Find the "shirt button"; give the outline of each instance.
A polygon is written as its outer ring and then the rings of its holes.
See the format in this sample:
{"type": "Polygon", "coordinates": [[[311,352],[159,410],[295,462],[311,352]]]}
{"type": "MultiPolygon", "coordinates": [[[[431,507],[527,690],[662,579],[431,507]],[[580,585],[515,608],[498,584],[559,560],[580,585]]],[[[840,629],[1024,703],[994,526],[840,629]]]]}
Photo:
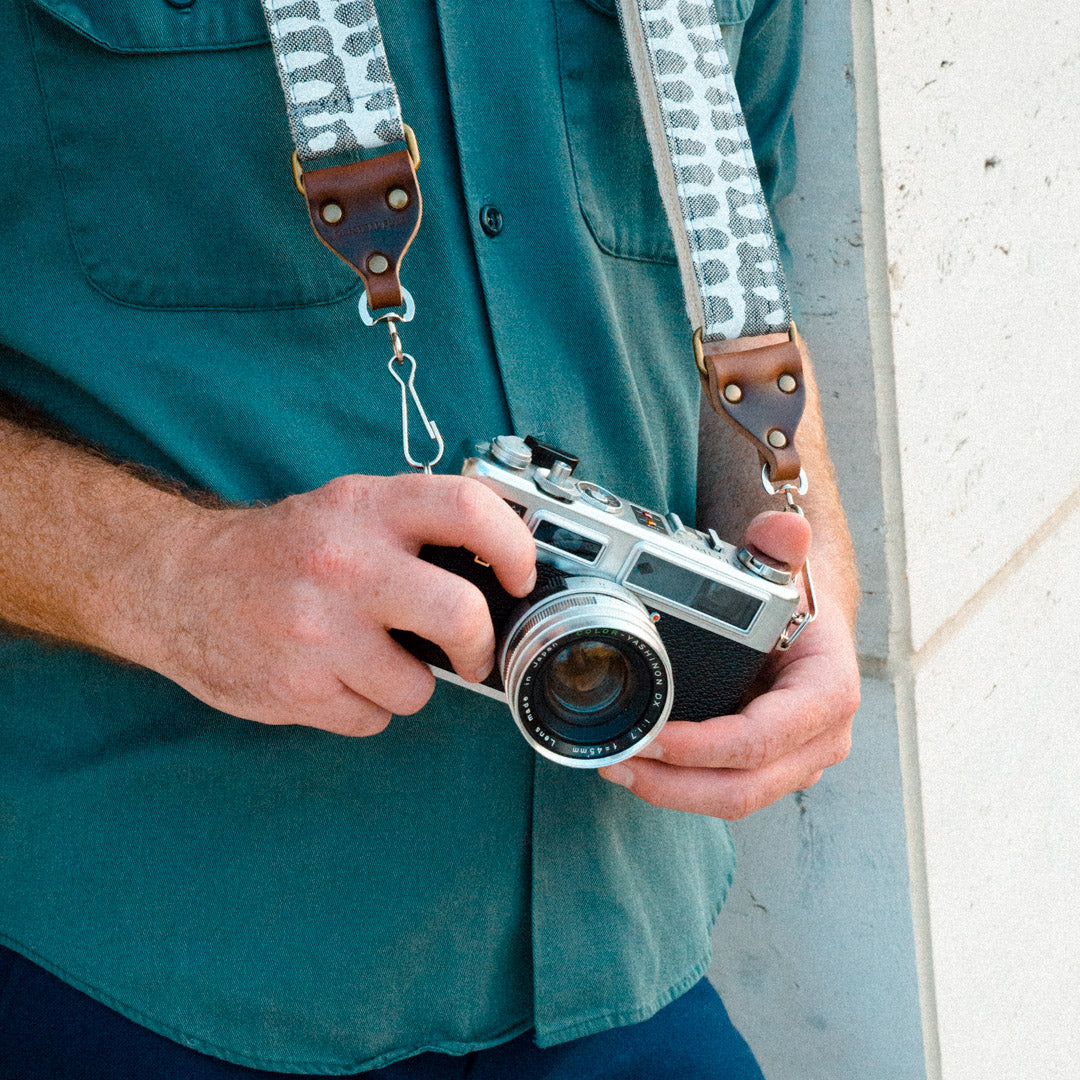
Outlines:
{"type": "Polygon", "coordinates": [[[503,217],[500,210],[494,204],[485,204],[480,211],[480,223],[485,234],[490,237],[498,236],[503,228],[503,217]]]}

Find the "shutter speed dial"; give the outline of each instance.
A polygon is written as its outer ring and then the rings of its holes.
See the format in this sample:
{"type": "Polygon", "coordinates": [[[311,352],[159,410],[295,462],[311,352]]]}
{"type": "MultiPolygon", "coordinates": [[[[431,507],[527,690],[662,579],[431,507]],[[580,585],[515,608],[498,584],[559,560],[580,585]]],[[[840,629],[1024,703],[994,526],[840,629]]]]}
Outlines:
{"type": "Polygon", "coordinates": [[[623,506],[623,501],[606,489],[596,484],[586,481],[580,481],[577,486],[581,494],[588,503],[598,507],[610,513],[619,513],[623,506]]]}

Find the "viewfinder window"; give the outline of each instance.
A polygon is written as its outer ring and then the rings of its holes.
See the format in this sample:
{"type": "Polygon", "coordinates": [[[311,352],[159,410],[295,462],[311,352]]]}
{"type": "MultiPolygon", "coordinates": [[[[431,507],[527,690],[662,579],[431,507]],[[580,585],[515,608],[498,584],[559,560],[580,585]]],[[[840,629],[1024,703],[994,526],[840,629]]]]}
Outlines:
{"type": "Polygon", "coordinates": [[[554,522],[542,519],[535,526],[534,536],[537,541],[589,563],[595,562],[604,548],[600,542],[584,536],[554,522]]]}

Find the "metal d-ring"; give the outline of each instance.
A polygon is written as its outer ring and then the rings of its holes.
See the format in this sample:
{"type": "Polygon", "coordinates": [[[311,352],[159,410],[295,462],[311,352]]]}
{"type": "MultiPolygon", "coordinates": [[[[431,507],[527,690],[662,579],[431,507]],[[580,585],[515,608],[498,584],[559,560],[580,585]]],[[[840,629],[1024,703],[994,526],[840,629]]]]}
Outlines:
{"type": "Polygon", "coordinates": [[[805,494],[808,489],[808,480],[804,469],[800,470],[797,484],[790,481],[784,482],[775,487],[768,476],[768,464],[764,462],[762,466],[761,477],[763,488],[769,495],[775,495],[789,493],[801,495],[805,494]]]}

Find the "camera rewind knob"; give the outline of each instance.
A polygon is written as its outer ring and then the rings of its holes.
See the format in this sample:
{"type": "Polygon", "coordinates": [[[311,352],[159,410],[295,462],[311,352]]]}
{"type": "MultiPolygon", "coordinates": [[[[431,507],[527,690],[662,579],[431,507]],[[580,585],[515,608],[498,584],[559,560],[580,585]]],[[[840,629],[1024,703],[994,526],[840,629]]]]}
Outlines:
{"type": "Polygon", "coordinates": [[[532,461],[532,451],[523,438],[511,435],[499,435],[493,440],[490,450],[492,456],[503,465],[516,470],[524,470],[532,461]]]}

